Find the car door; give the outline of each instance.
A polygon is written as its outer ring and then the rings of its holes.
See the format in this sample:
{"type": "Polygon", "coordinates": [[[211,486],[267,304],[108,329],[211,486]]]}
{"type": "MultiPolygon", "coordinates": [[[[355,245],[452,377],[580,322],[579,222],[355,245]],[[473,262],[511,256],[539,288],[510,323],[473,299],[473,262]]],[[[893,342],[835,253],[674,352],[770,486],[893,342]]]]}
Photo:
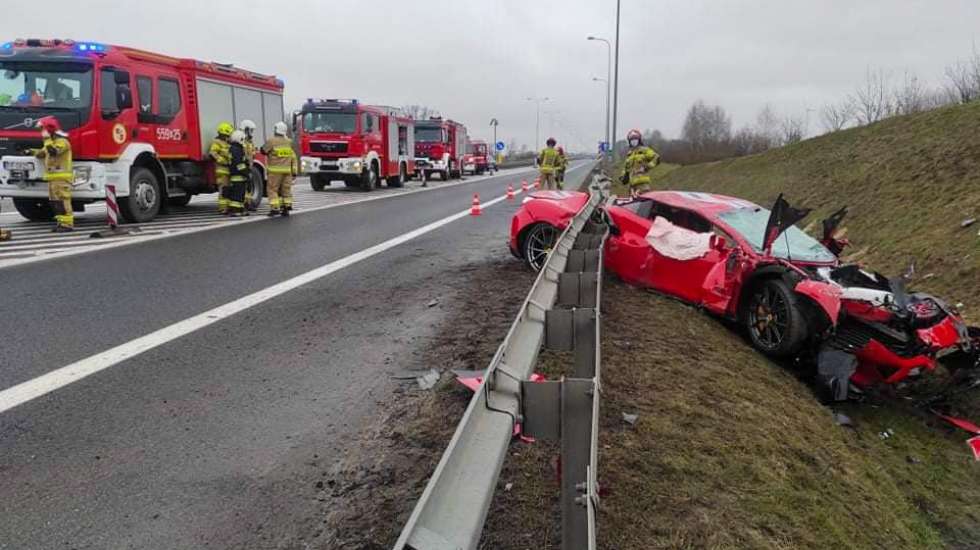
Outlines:
{"type": "Polygon", "coordinates": [[[615,230],[609,235],[604,253],[606,266],[628,284],[642,284],[642,274],[651,257],[651,249],[645,239],[651,224],[648,216],[654,201],[638,200],[626,204],[609,206],[606,211],[615,230]]]}

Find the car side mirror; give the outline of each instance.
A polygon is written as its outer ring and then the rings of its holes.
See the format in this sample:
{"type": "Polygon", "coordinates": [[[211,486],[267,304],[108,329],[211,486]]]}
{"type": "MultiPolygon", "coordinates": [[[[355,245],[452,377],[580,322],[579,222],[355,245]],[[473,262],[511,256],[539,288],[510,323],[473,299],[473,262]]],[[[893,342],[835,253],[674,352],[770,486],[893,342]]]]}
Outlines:
{"type": "Polygon", "coordinates": [[[729,248],[725,240],[725,239],[715,234],[711,236],[710,240],[710,244],[711,248],[720,252],[724,252],[729,248]]]}
{"type": "Polygon", "coordinates": [[[617,237],[621,235],[621,231],[619,227],[610,223],[608,226],[609,234],[613,236],[617,236],[617,237]]]}

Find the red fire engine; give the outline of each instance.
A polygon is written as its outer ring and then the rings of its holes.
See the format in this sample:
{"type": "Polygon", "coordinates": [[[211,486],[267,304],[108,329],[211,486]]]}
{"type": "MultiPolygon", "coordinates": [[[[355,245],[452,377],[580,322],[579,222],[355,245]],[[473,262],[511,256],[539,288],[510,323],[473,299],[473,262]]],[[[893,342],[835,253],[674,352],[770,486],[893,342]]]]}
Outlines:
{"type": "MultiPolygon", "coordinates": [[[[68,40],[20,40],[0,45],[0,197],[12,197],[17,211],[30,220],[50,220],[53,216],[43,178],[43,164],[24,153],[26,149],[39,147],[42,141],[34,123],[43,116],[55,116],[69,136],[74,158],[73,207],[83,211],[84,205],[106,198],[105,185],[114,185],[121,212],[128,222],[146,222],[168,205],[185,205],[194,194],[215,192],[213,164],[206,153],[220,121],[236,124],[246,118],[257,124],[256,140],[272,134],[272,126],[283,118],[283,81],[228,65],[176,58],[120,46],[68,40]]],[[[252,194],[258,202],[264,194],[265,159],[258,157],[253,167],[252,194]]]]}
{"type": "Polygon", "coordinates": [[[414,148],[413,120],[401,114],[399,110],[391,107],[365,105],[355,100],[310,100],[303,105],[294,122],[301,152],[302,171],[309,175],[313,189],[319,191],[335,180],[343,181],[348,187],[356,186],[368,191],[376,188],[383,178],[388,187],[401,187],[416,172],[410,156],[414,148]]]}
{"type": "Polygon", "coordinates": [[[467,135],[466,127],[462,124],[451,120],[444,120],[439,117],[433,117],[426,121],[415,121],[415,161],[418,169],[425,172],[426,176],[437,172],[443,180],[460,177],[462,173],[462,164],[466,149],[467,135]]]}
{"type": "Polygon", "coordinates": [[[466,173],[479,175],[492,169],[489,160],[489,148],[487,143],[482,140],[473,140],[468,142],[467,149],[467,153],[464,158],[463,165],[463,172],[466,173]]]}

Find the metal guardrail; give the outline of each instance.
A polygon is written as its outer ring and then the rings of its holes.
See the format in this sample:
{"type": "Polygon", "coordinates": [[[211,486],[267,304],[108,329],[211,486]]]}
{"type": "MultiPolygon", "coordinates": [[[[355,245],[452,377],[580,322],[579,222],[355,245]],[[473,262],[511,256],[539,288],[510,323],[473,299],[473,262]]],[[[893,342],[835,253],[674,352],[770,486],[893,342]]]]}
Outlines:
{"type": "Polygon", "coordinates": [[[559,238],[522,305],[515,320],[485,372],[484,379],[469,404],[451,440],[396,543],[394,550],[469,550],[477,548],[498,479],[516,424],[521,423],[525,434],[543,438],[560,438],[562,442],[562,549],[595,549],[595,507],[599,499],[596,482],[599,386],[600,382],[599,313],[602,267],[602,248],[607,232],[605,226],[589,221],[596,207],[604,200],[609,184],[596,178],[590,188],[590,198],[559,238]],[[528,382],[542,347],[575,351],[574,377],[543,383],[528,382]]]}

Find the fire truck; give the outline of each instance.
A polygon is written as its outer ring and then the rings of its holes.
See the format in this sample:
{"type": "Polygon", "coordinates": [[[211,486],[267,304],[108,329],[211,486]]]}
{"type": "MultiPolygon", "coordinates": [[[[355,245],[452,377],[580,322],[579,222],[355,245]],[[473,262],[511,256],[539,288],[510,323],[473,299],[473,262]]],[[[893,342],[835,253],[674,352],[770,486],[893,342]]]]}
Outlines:
{"type": "Polygon", "coordinates": [[[462,173],[462,164],[466,149],[467,137],[466,127],[462,124],[451,120],[444,120],[439,117],[432,117],[428,121],[415,121],[415,160],[417,169],[427,176],[437,172],[443,180],[460,177],[462,173]]]}
{"type": "MultiPolygon", "coordinates": [[[[169,205],[186,205],[195,194],[215,192],[214,166],[206,153],[221,121],[235,124],[247,118],[257,123],[256,139],[261,141],[283,117],[283,82],[274,77],[247,71],[231,65],[176,58],[132,48],[71,40],[20,39],[0,45],[0,197],[11,197],[18,212],[30,220],[51,220],[54,214],[48,199],[42,163],[24,151],[41,146],[42,140],[35,124],[40,117],[55,116],[68,134],[74,158],[73,209],[83,211],[86,204],[105,199],[107,185],[114,185],[121,213],[128,222],[148,222],[169,205]]],[[[252,167],[251,190],[255,202],[263,200],[266,170],[264,157],[259,156],[252,167]]]]}
{"type": "Polygon", "coordinates": [[[414,121],[395,108],[363,104],[354,99],[349,100],[331,99],[320,100],[308,99],[294,119],[295,133],[298,137],[303,172],[309,175],[312,188],[320,192],[333,181],[339,180],[349,187],[359,187],[366,191],[374,190],[383,179],[388,187],[400,187],[416,173],[411,154],[414,149],[414,121]]]}
{"type": "Polygon", "coordinates": [[[480,140],[473,140],[468,142],[467,147],[467,153],[464,158],[463,165],[463,173],[480,175],[493,169],[489,159],[489,148],[487,142],[480,140]]]}

